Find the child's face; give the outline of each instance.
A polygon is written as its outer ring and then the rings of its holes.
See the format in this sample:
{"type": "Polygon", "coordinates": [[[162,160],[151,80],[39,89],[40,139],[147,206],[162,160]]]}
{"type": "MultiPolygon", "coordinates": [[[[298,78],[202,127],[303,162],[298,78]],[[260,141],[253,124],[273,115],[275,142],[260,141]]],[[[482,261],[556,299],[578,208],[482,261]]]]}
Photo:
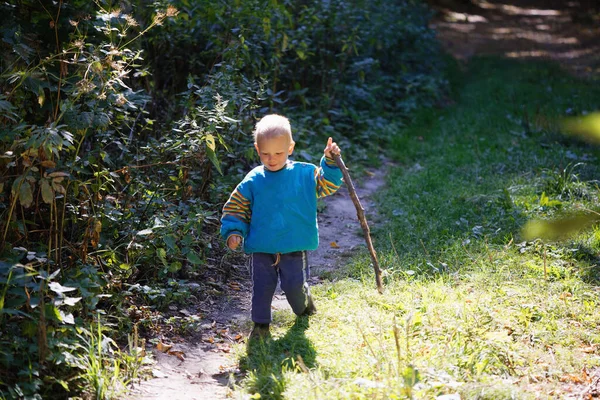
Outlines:
{"type": "Polygon", "coordinates": [[[288,156],[292,154],[294,148],[294,144],[287,135],[283,135],[270,138],[264,138],[255,143],[255,147],[262,163],[269,171],[277,171],[283,168],[287,162],[288,156]]]}

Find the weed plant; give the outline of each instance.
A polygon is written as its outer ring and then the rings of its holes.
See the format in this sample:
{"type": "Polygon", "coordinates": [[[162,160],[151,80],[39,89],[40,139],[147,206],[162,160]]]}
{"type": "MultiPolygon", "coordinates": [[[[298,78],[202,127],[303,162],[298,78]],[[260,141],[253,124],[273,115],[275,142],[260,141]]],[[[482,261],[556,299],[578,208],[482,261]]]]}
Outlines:
{"type": "Polygon", "coordinates": [[[376,293],[368,254],[357,256],[328,282],[314,288],[319,310],[301,333],[312,358],[310,364],[301,362],[307,350],[279,348],[279,343],[294,333],[293,321],[277,313],[273,339],[261,354],[239,349],[248,373],[237,390],[265,399],[432,399],[442,395],[458,394],[464,399],[554,399],[580,392],[600,365],[598,299],[600,231],[594,228],[564,242],[524,241],[519,230],[529,218],[551,218],[561,211],[592,206],[598,202],[598,148],[561,135],[557,123],[565,115],[591,112],[600,108],[600,87],[568,75],[556,66],[483,58],[472,61],[465,70],[454,69],[451,74],[455,103],[446,109],[420,109],[413,123],[395,134],[390,155],[399,165],[389,173],[387,188],[378,195],[382,223],[372,227],[381,264],[385,269],[385,295],[376,293]],[[260,384],[269,379],[278,381],[276,385],[260,384]]]}

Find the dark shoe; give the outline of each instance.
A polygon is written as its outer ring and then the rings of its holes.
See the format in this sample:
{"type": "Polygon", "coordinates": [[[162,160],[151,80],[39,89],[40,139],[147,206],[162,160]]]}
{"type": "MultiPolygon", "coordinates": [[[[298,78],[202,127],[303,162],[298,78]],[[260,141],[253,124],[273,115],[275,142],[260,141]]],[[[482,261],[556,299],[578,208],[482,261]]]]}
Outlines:
{"type": "Polygon", "coordinates": [[[308,304],[305,310],[301,315],[304,316],[310,316],[316,314],[317,310],[311,295],[309,295],[308,298],[308,304]]]}
{"type": "Polygon", "coordinates": [[[266,323],[255,323],[252,331],[250,335],[250,339],[264,339],[268,337],[270,337],[270,324],[266,323]]]}

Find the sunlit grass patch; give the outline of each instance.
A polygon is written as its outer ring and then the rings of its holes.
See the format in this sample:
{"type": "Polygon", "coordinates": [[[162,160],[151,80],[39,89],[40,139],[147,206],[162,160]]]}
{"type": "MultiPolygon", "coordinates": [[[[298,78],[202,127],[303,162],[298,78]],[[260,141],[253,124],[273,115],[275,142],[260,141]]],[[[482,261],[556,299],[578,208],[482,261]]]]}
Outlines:
{"type": "Polygon", "coordinates": [[[560,135],[556,122],[567,111],[600,108],[600,90],[566,75],[552,67],[485,59],[474,62],[466,75],[455,78],[455,90],[460,94],[454,106],[445,110],[423,110],[393,140],[392,154],[401,164],[391,172],[385,190],[378,195],[379,210],[385,223],[371,227],[384,276],[385,294],[378,295],[369,256],[361,253],[330,277],[331,281],[314,288],[319,313],[310,319],[304,335],[315,351],[312,365],[297,364],[294,368],[280,369],[285,385],[278,398],[301,399],[382,399],[433,398],[446,394],[458,394],[464,399],[500,399],[559,398],[589,382],[589,372],[600,366],[600,314],[596,313],[600,291],[600,234],[596,225],[562,242],[522,237],[522,227],[531,218],[553,218],[565,211],[593,208],[598,201],[598,148],[560,135]]]}
{"type": "MultiPolygon", "coordinates": [[[[411,394],[417,398],[431,398],[446,393],[460,393],[464,396],[474,396],[478,392],[484,398],[533,398],[529,385],[543,383],[543,392],[558,391],[566,374],[579,374],[583,369],[600,365],[597,346],[600,338],[595,328],[600,322],[600,317],[593,312],[598,302],[596,289],[573,277],[545,281],[542,273],[521,268],[523,264],[530,261],[531,253],[520,253],[518,245],[494,250],[491,261],[487,258],[478,263],[477,268],[449,274],[439,274],[428,278],[416,277],[409,281],[400,279],[388,281],[385,295],[379,295],[370,280],[347,279],[314,287],[320,313],[308,320],[305,336],[316,356],[307,368],[302,350],[290,348],[265,353],[265,359],[288,357],[279,366],[279,375],[256,368],[252,373],[253,387],[265,397],[265,381],[280,385],[281,392],[272,398],[331,399],[348,398],[407,398],[411,394]],[[302,355],[303,365],[297,359],[298,354],[302,355]]],[[[288,314],[280,313],[277,317],[276,339],[288,334],[292,323],[288,314]]]]}
{"type": "Polygon", "coordinates": [[[529,381],[544,380],[549,391],[559,387],[564,374],[581,372],[584,367],[599,365],[596,349],[590,345],[600,339],[591,329],[600,321],[600,317],[590,314],[591,288],[569,281],[544,283],[537,275],[524,276],[520,281],[510,281],[510,268],[519,268],[520,259],[516,258],[503,272],[485,271],[453,276],[449,275],[408,283],[400,280],[389,283],[382,297],[370,285],[353,282],[339,282],[331,287],[322,286],[317,294],[323,312],[313,319],[306,335],[315,346],[317,367],[308,374],[300,374],[288,383],[286,390],[287,398],[295,398],[294,393],[306,393],[308,399],[344,398],[350,394],[358,398],[405,398],[410,391],[418,398],[432,398],[436,395],[461,391],[472,392],[475,387],[486,387],[495,393],[505,384],[507,393],[526,393],[529,381]],[[413,385],[406,381],[407,369],[417,371],[420,380],[413,385]],[[337,294],[335,300],[325,295],[333,286],[337,294]],[[311,395],[304,391],[308,388],[324,390],[311,395]]]}

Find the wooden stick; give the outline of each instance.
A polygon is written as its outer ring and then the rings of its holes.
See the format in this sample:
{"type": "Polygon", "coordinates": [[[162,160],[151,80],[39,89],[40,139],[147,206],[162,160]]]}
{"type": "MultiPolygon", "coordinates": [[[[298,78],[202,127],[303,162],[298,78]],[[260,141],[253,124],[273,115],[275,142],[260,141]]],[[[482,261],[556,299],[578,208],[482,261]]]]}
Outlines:
{"type": "Polygon", "coordinates": [[[334,159],[337,165],[340,169],[352,200],[356,209],[358,219],[362,227],[368,249],[370,253],[373,264],[377,288],[379,293],[383,293],[381,273],[375,250],[372,243],[369,226],[365,217],[364,210],[358,197],[347,168],[344,163],[340,155],[334,153],[334,159]]]}

